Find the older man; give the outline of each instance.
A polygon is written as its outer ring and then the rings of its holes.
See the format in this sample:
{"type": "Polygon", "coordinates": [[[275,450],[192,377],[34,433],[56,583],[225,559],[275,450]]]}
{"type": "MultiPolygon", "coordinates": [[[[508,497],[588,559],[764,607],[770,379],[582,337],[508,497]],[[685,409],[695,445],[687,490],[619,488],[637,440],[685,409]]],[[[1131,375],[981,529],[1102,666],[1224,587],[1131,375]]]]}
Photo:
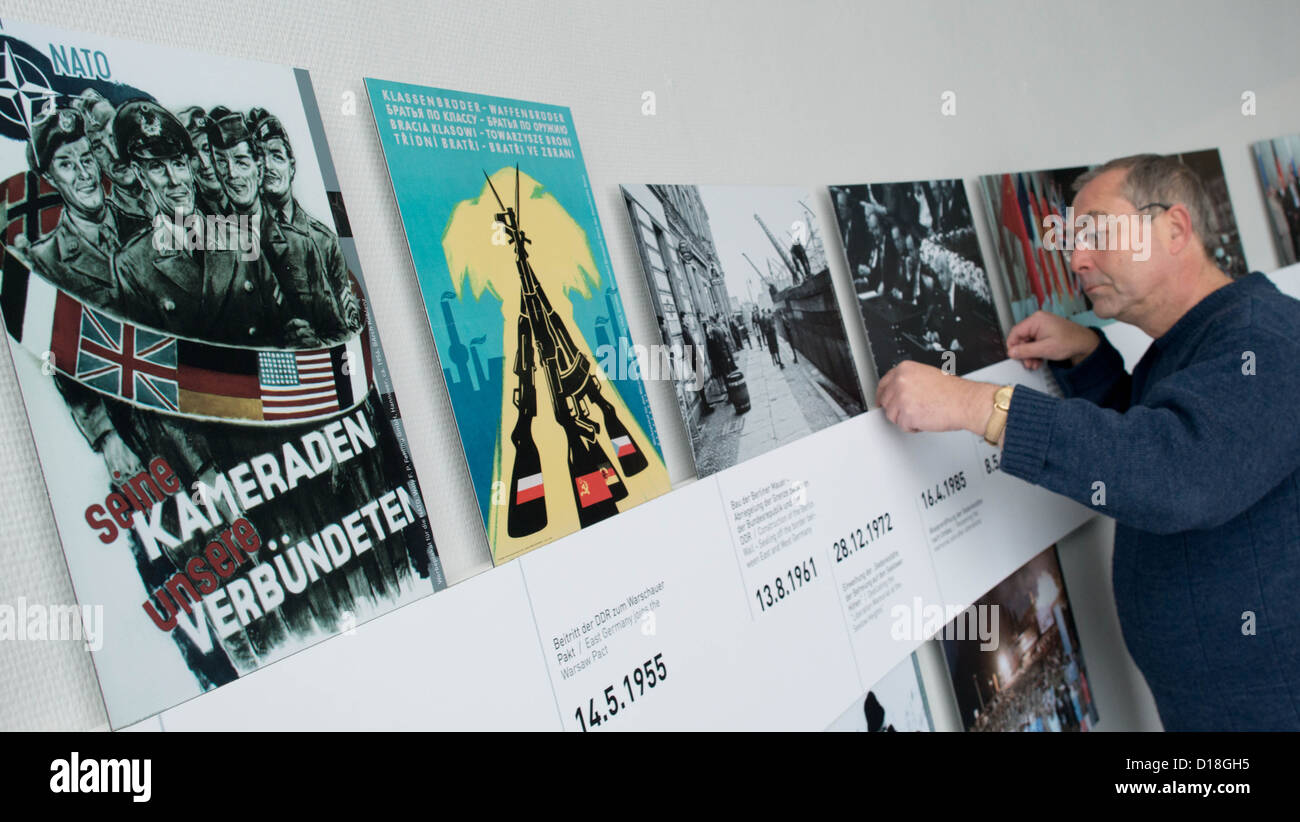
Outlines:
{"type": "Polygon", "coordinates": [[[1011,329],[1007,353],[1033,369],[1049,362],[1068,396],[1061,400],[1023,386],[997,386],[959,379],[930,368],[906,362],[882,377],[877,398],[891,420],[908,430],[968,430],[1002,444],[1002,469],[1014,475],[1087,504],[1117,520],[1112,580],[1127,647],[1149,682],[1166,730],[1300,729],[1300,427],[1289,420],[1300,399],[1300,303],[1283,295],[1260,273],[1234,281],[1217,268],[1210,253],[1212,204],[1201,181],[1187,167],[1170,158],[1142,155],[1113,161],[1079,179],[1074,209],[1095,219],[1146,217],[1146,254],[1083,238],[1070,261],[1098,316],[1132,323],[1155,339],[1130,376],[1115,349],[1097,332],[1039,311],[1011,329]]]}

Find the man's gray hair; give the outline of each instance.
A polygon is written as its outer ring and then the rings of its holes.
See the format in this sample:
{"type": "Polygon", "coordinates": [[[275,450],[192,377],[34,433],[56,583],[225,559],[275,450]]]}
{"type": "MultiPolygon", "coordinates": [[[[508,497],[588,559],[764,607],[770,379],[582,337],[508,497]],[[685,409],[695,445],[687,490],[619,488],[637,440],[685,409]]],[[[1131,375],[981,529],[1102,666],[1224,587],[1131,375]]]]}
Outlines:
{"type": "Polygon", "coordinates": [[[1177,158],[1155,154],[1139,154],[1112,160],[1079,176],[1072,185],[1075,194],[1101,174],[1114,170],[1123,170],[1127,172],[1119,191],[1138,208],[1154,203],[1170,205],[1181,203],[1186,207],[1191,217],[1193,230],[1209,255],[1219,246],[1219,232],[1215,222],[1213,203],[1205,184],[1196,172],[1177,158]]]}

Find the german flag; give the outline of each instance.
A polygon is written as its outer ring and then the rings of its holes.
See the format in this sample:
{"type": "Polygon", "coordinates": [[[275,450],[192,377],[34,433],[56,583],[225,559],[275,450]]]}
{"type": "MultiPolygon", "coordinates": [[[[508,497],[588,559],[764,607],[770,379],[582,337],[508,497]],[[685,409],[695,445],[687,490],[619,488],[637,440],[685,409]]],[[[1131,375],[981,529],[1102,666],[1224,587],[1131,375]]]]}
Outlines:
{"type": "Polygon", "coordinates": [[[221,348],[191,341],[179,340],[178,375],[180,408],[182,412],[213,417],[258,420],[264,419],[259,381],[259,358],[256,350],[225,347],[221,348]]]}

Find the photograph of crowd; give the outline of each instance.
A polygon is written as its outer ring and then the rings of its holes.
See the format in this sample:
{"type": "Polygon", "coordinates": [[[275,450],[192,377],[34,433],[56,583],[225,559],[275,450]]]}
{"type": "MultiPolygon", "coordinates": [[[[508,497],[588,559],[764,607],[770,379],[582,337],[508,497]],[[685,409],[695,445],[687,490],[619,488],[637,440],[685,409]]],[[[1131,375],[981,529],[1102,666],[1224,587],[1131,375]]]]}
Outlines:
{"type": "MultiPolygon", "coordinates": [[[[997,633],[994,647],[970,630],[962,631],[952,624],[944,629],[942,643],[963,726],[969,731],[1088,731],[1099,721],[1092,695],[1056,551],[1052,545],[973,604],[975,609],[996,609],[997,633]]],[[[969,621],[972,611],[955,618],[969,621]]]]}
{"type": "Polygon", "coordinates": [[[963,375],[1005,359],[999,322],[964,188],[960,180],[937,180],[920,182],[839,186],[830,187],[844,248],[878,377],[905,360],[927,363],[963,375]]]}

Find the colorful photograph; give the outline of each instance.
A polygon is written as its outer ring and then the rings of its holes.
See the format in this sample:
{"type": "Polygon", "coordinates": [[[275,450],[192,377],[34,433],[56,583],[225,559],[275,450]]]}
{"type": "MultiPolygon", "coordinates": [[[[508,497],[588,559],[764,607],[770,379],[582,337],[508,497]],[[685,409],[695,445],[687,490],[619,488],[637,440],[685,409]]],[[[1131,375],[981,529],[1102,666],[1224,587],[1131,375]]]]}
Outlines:
{"type": "Polygon", "coordinates": [[[1054,545],[1030,561],[980,599],[944,630],[941,639],[963,726],[969,731],[1088,731],[1099,721],[1056,551],[1054,545]],[[995,637],[987,642],[962,626],[980,609],[991,609],[997,619],[985,618],[981,624],[997,624],[995,637]]]}

